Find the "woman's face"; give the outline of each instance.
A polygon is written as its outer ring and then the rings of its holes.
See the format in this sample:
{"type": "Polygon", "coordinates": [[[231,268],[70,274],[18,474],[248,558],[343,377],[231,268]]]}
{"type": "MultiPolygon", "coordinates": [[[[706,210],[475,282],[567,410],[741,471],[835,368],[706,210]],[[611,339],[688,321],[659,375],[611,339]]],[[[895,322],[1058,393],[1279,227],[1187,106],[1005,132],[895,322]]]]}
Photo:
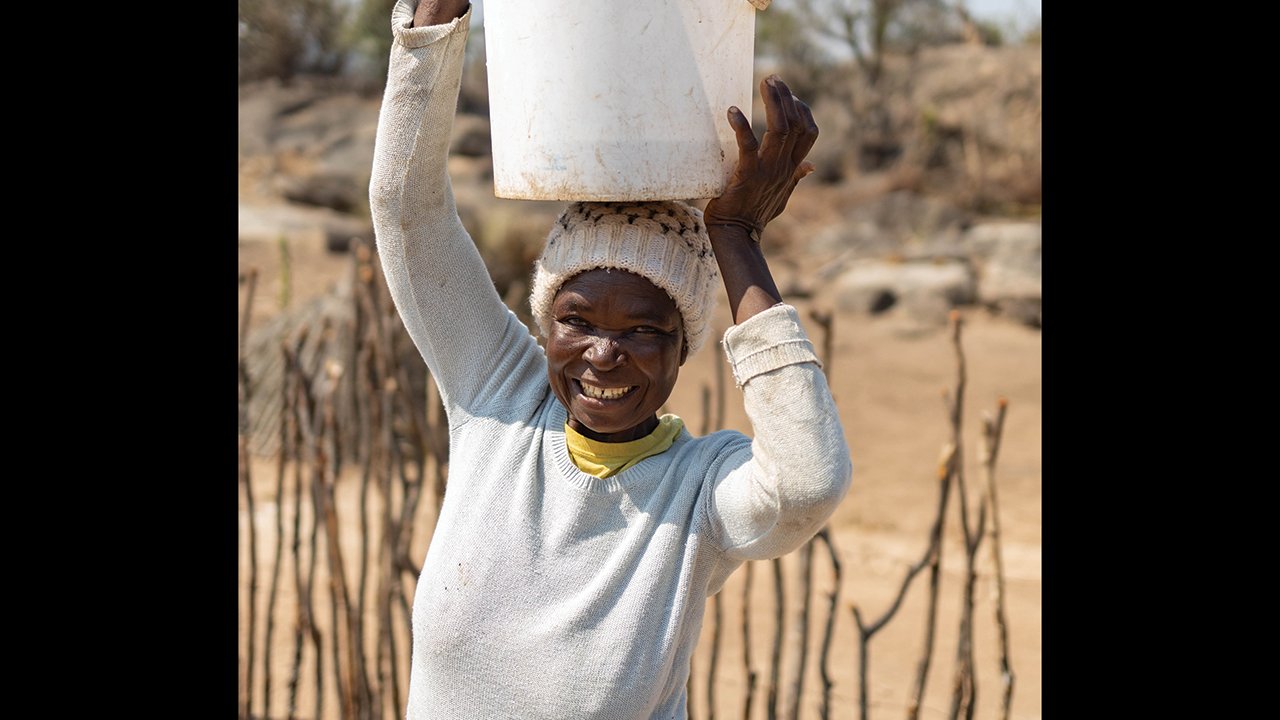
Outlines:
{"type": "Polygon", "coordinates": [[[588,437],[603,442],[622,442],[647,436],[658,425],[657,412],[670,396],[685,357],[683,320],[672,298],[646,278],[621,270],[597,269],[578,274],[562,285],[551,305],[552,319],[546,348],[550,386],[568,411],[570,426],[588,437]]]}

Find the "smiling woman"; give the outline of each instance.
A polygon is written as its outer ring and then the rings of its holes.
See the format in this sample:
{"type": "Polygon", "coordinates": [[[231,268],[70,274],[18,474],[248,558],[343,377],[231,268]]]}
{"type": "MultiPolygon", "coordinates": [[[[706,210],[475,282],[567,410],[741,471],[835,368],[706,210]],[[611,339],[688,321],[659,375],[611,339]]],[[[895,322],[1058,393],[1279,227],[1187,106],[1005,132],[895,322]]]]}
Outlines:
{"type": "Polygon", "coordinates": [[[687,716],[686,682],[706,600],[746,560],[779,557],[812,538],[847,492],[852,469],[842,428],[823,374],[794,308],[782,302],[757,240],[813,165],[804,160],[818,133],[808,108],[775,76],[761,84],[769,127],[759,142],[738,108],[727,109],[740,152],[728,189],[702,212],[682,202],[572,203],[554,224],[534,271],[531,305],[546,351],[501,300],[454,207],[446,160],[471,12],[458,0],[399,1],[394,11],[390,71],[378,126],[370,199],[382,267],[401,318],[439,386],[449,420],[451,459],[447,490],[414,598],[408,718],[673,718],[687,716]],[[735,321],[722,342],[756,437],[728,430],[695,439],[673,415],[658,416],[685,360],[706,343],[711,306],[723,286],[735,321]]]}

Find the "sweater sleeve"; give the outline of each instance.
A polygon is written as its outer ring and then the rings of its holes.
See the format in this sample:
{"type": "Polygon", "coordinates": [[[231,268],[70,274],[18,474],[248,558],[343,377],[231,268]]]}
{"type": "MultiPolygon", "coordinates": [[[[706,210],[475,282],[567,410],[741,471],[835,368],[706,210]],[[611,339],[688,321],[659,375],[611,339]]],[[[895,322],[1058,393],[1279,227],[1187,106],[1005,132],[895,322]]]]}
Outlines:
{"type": "Polygon", "coordinates": [[[458,216],[447,170],[447,157],[472,9],[450,23],[412,28],[415,1],[399,0],[392,11],[393,36],[388,78],[379,115],[370,188],[370,204],[380,260],[394,302],[407,331],[432,372],[453,425],[462,424],[470,415],[495,413],[493,402],[512,407],[515,389],[534,387],[526,382],[546,373],[544,356],[527,329],[501,301],[479,253],[458,216]]]}
{"type": "Polygon", "coordinates": [[[712,492],[705,494],[704,511],[717,545],[733,558],[740,560],[775,558],[792,551],[810,539],[829,518],[849,489],[853,467],[836,407],[812,346],[802,328],[795,308],[782,303],[727,330],[724,345],[737,385],[742,388],[745,409],[753,429],[754,439],[728,446],[712,466],[712,492]]]}

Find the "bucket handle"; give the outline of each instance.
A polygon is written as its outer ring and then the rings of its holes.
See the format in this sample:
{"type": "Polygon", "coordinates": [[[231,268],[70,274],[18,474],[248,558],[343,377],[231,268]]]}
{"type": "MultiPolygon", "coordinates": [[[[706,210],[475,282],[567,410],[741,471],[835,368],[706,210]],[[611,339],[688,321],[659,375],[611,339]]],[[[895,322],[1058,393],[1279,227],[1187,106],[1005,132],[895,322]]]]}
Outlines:
{"type": "Polygon", "coordinates": [[[763,11],[767,9],[773,0],[748,0],[749,3],[759,11],[763,11]]]}

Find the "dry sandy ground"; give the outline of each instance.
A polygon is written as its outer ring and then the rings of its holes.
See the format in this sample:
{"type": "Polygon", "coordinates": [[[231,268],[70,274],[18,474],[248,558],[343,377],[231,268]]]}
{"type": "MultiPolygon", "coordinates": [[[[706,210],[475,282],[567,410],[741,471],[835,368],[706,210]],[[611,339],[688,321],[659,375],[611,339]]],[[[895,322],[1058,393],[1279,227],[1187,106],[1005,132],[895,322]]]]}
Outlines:
{"type": "MultiPolygon", "coordinates": [[[[873,619],[888,609],[908,566],[920,559],[937,506],[936,463],[950,432],[940,393],[955,384],[956,362],[945,330],[920,327],[899,316],[868,317],[836,314],[834,360],[828,370],[855,463],[853,489],[830,522],[843,570],[831,659],[833,718],[858,718],[858,641],[851,604],[873,619]]],[[[975,309],[965,312],[964,344],[968,373],[963,444],[972,506],[982,479],[976,459],[981,416],[995,410],[998,396],[1008,398],[1009,408],[997,471],[1012,665],[1016,680],[1011,717],[1027,720],[1041,717],[1041,333],[975,309]]],[[[903,718],[925,634],[927,576],[920,575],[895,618],[870,643],[869,670],[870,716],[876,718],[903,718]]],[[[947,521],[936,644],[921,718],[948,716],[964,568],[954,494],[947,521]]],[[[990,537],[980,549],[975,638],[978,685],[978,718],[999,718],[1000,681],[990,537]]],[[[743,716],[742,597],[744,570],[731,577],[722,594],[724,623],[716,689],[716,717],[743,716]]],[[[262,648],[270,560],[274,551],[276,466],[269,458],[253,463],[259,564],[257,648],[262,648]]],[[[347,257],[325,254],[320,238],[290,240],[295,303],[326,289],[349,267],[347,257]]],[[[755,564],[751,621],[752,661],[761,691],[768,683],[774,612],[772,569],[769,563],[755,564]]],[[[820,686],[816,657],[832,578],[824,550],[815,551],[810,648],[799,717],[817,718],[820,686]]],[[[703,351],[685,366],[669,406],[697,434],[702,423],[702,385],[713,382],[716,354],[703,351]]],[[[239,250],[242,270],[255,266],[261,272],[253,323],[258,324],[276,312],[278,248],[268,243],[244,243],[239,250]]],[[[292,621],[276,622],[270,717],[284,717],[284,687],[291,664],[292,621]]],[[[339,511],[351,532],[343,537],[349,576],[354,576],[358,555],[358,479],[348,474],[338,481],[339,511]]],[[[694,664],[693,715],[704,719],[711,629],[709,619],[694,664]]],[[[415,535],[414,562],[423,559],[433,523],[433,502],[424,502],[415,535]]],[[[284,618],[293,618],[292,568],[286,559],[279,605],[284,618]]],[[[730,382],[725,425],[750,430],[730,382]]],[[[797,559],[785,558],[788,613],[795,612],[797,559]]],[[[307,652],[300,716],[312,717],[311,659],[307,652]]],[[[248,598],[246,518],[242,496],[241,536],[242,598],[248,598]]],[[[337,700],[331,679],[327,684],[324,716],[337,717],[337,700]]],[[[255,714],[262,713],[261,660],[255,672],[255,714]]],[[[328,594],[318,594],[320,621],[328,622],[328,594]]],[[[765,718],[764,695],[758,692],[751,717],[765,718]]],[[[717,329],[727,326],[727,310],[722,298],[717,329]]],[[[817,324],[806,322],[812,338],[821,337],[817,324]]],[[[809,301],[795,302],[807,319],[809,301]]],[[[291,484],[286,486],[286,511],[291,504],[291,484]]],[[[247,636],[242,610],[241,648],[247,636]]],[[[796,659],[784,654],[784,667],[796,659]]]]}

